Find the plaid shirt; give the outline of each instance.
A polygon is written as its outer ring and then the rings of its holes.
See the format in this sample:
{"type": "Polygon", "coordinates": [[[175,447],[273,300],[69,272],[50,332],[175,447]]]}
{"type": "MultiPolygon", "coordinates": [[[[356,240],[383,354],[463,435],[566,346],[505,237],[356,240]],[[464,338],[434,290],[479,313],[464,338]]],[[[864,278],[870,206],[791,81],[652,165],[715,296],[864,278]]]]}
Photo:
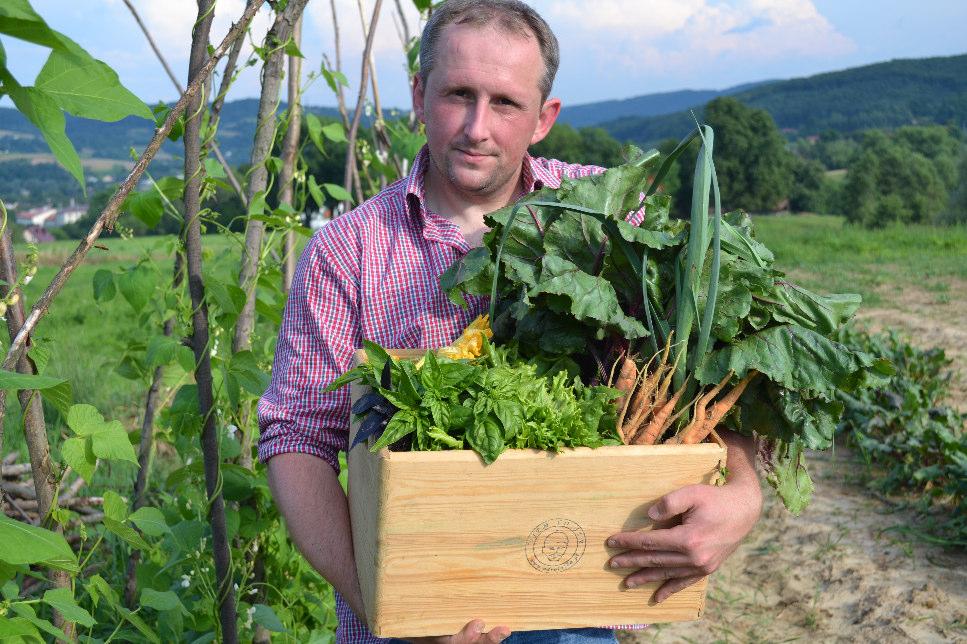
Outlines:
{"type": "MultiPolygon", "coordinates": [[[[280,453],[295,452],[317,455],[339,472],[338,453],[348,447],[350,407],[349,391],[323,392],[328,383],[351,368],[353,356],[365,338],[388,348],[438,348],[452,343],[472,320],[487,310],[487,298],[468,297],[469,308],[463,309],[450,302],[439,288],[438,276],[471,249],[456,225],[425,208],[424,178],[429,158],[426,146],[415,158],[410,174],[345,215],[333,220],[310,239],[298,263],[278,336],[271,382],[258,404],[259,458],[264,462],[280,453]]],[[[575,178],[603,171],[597,168],[526,156],[522,166],[522,182],[528,193],[543,187],[557,188],[564,177],[575,178]]],[[[336,605],[338,619],[337,644],[389,642],[373,636],[337,592],[336,605]]]]}

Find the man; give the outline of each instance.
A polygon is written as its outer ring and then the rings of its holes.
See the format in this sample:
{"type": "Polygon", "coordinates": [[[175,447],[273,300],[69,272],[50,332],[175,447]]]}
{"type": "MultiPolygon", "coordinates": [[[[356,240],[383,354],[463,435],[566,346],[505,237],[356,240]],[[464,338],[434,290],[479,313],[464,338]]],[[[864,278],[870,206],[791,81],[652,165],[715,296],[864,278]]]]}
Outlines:
{"type": "MultiPolygon", "coordinates": [[[[435,11],[422,34],[420,74],[412,88],[414,114],[425,124],[428,143],[416,158],[410,175],[331,224],[310,240],[299,264],[279,335],[271,385],[259,403],[260,459],[267,461],[270,486],[294,540],[307,559],[337,589],[338,642],[376,642],[357,616],[364,614],[354,562],[346,498],[338,482],[338,451],[347,448],[349,405],[346,391],[322,394],[323,386],[350,367],[352,356],[364,337],[385,346],[403,348],[446,346],[487,306],[482,298],[471,298],[468,310],[453,306],[440,291],[437,278],[452,262],[479,244],[486,229],[483,216],[544,185],[556,187],[562,178],[586,175],[601,169],[530,158],[526,149],[547,135],[560,111],[561,100],[548,97],[558,63],[557,42],[544,20],[517,0],[450,0],[435,11]]],[[[640,567],[625,580],[629,587],[649,581],[666,580],[653,599],[659,602],[716,569],[755,524],[761,503],[751,440],[727,434],[729,481],[724,487],[690,486],[663,497],[649,512],[657,520],[680,516],[680,525],[669,529],[613,535],[612,545],[628,550],[614,558],[615,567],[640,567]]],[[[437,640],[457,644],[480,641],[495,644],[510,635],[507,627],[492,625],[490,632],[476,619],[455,635],[437,640]]],[[[543,632],[544,641],[615,641],[610,631],[587,629],[580,631],[543,632]]],[[[527,632],[514,637],[525,642],[527,632]]]]}

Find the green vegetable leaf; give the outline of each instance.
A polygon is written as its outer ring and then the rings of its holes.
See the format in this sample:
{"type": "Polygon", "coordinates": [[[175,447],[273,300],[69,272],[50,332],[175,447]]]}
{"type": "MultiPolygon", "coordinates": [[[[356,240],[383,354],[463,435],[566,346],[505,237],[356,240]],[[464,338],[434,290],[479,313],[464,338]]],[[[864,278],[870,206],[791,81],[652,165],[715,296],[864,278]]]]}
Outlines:
{"type": "Polygon", "coordinates": [[[48,376],[24,374],[0,370],[0,389],[11,390],[38,390],[44,398],[54,406],[62,415],[66,415],[73,399],[71,384],[66,380],[48,376]]]}
{"type": "Polygon", "coordinates": [[[69,641],[69,639],[63,631],[53,625],[47,620],[38,617],[32,605],[21,603],[15,603],[10,608],[19,616],[32,624],[40,630],[63,641],[69,641]]]}
{"type": "Polygon", "coordinates": [[[104,517],[103,526],[136,549],[146,550],[151,548],[136,531],[130,526],[124,523],[108,517],[104,517]]]}
{"type": "Polygon", "coordinates": [[[492,463],[505,448],[503,432],[500,423],[495,417],[488,415],[474,423],[472,427],[467,431],[466,438],[471,447],[480,455],[486,464],[492,463]]]}
{"type": "Polygon", "coordinates": [[[813,331],[790,325],[780,325],[748,336],[733,344],[712,352],[704,364],[697,369],[697,375],[701,384],[709,384],[720,381],[731,369],[740,379],[751,369],[755,369],[786,389],[799,391],[811,397],[818,396],[830,401],[838,389],[850,390],[860,383],[875,361],[871,355],[858,353],[813,331]]]}
{"type": "Polygon", "coordinates": [[[342,186],[330,183],[324,183],[323,186],[328,193],[335,199],[338,201],[344,201],[351,202],[352,198],[351,194],[345,190],[342,186]]]}
{"type": "Polygon", "coordinates": [[[319,118],[314,114],[306,111],[305,116],[307,129],[310,139],[313,143],[319,152],[325,154],[325,146],[322,139],[322,133],[323,127],[319,118]]]}
{"type": "Polygon", "coordinates": [[[95,272],[93,279],[93,291],[94,299],[98,302],[108,302],[114,299],[117,291],[113,272],[105,269],[100,269],[95,272]]]}
{"type": "Polygon", "coordinates": [[[88,482],[92,481],[97,459],[92,450],[91,441],[84,437],[72,437],[65,440],[61,446],[61,456],[66,464],[76,471],[81,478],[88,482]]]}
{"type": "Polygon", "coordinates": [[[49,27],[46,23],[32,8],[27,0],[4,0],[0,5],[0,32],[25,41],[62,51],[72,51],[73,42],[49,27]]]}
{"type": "Polygon", "coordinates": [[[309,192],[316,204],[320,209],[325,207],[326,199],[314,175],[309,174],[307,184],[309,192]]]}
{"type": "Polygon", "coordinates": [[[546,256],[544,263],[539,284],[529,293],[531,297],[544,293],[564,296],[570,303],[570,311],[578,320],[599,322],[603,326],[612,326],[618,329],[624,337],[631,339],[647,336],[647,332],[642,323],[626,315],[621,309],[613,286],[605,278],[589,275],[567,260],[552,256],[546,256]]]}
{"type": "Polygon", "coordinates": [[[28,620],[22,617],[8,618],[10,617],[0,617],[0,640],[19,641],[13,638],[29,638],[33,637],[42,641],[39,630],[28,620]]]}
{"type": "Polygon", "coordinates": [[[155,537],[160,537],[167,533],[169,529],[163,513],[157,508],[147,506],[143,506],[130,515],[129,520],[135,524],[141,531],[150,536],[155,537]]]}
{"type": "Polygon", "coordinates": [[[254,604],[255,609],[252,616],[254,622],[262,626],[272,632],[286,632],[285,628],[271,607],[263,604],[254,604]]]}
{"type": "Polygon", "coordinates": [[[119,421],[106,422],[96,408],[89,405],[79,404],[71,407],[67,414],[68,425],[80,436],[88,437],[91,442],[91,451],[98,457],[110,460],[123,460],[136,464],[138,463],[134,450],[129,440],[128,435],[119,421]]]}
{"type": "Polygon", "coordinates": [[[75,573],[80,572],[76,556],[62,535],[20,522],[0,514],[0,561],[10,564],[38,564],[75,573]]]}
{"type": "Polygon", "coordinates": [[[128,195],[123,204],[123,209],[130,213],[142,222],[149,228],[154,228],[161,221],[163,214],[163,202],[160,194],[155,189],[151,189],[141,192],[134,192],[128,195]]]}
{"type": "Polygon", "coordinates": [[[127,501],[117,493],[112,490],[105,490],[103,498],[103,507],[105,516],[119,522],[125,522],[128,517],[128,508],[127,501]]]}
{"type": "Polygon", "coordinates": [[[77,604],[70,589],[66,588],[57,588],[47,590],[44,594],[42,601],[59,611],[66,620],[80,624],[85,627],[90,627],[96,624],[96,622],[89,612],[77,604]]]}
{"type": "Polygon", "coordinates": [[[186,616],[190,615],[184,606],[177,594],[172,591],[166,591],[162,592],[149,588],[144,588],[141,593],[140,602],[141,605],[160,611],[175,610],[179,610],[186,616]]]}
{"type": "Polygon", "coordinates": [[[116,73],[106,64],[93,58],[78,49],[70,54],[54,49],[36,79],[36,87],[52,98],[60,108],[76,116],[110,122],[114,122],[129,116],[138,116],[153,121],[153,113],[143,102],[122,86],[116,73]]]}
{"type": "Polygon", "coordinates": [[[347,142],[347,139],[345,135],[345,131],[342,124],[338,122],[334,122],[324,126],[321,129],[323,135],[330,140],[334,142],[341,143],[347,142]]]}
{"type": "Polygon", "coordinates": [[[792,443],[784,443],[780,442],[777,446],[774,461],[774,470],[766,476],[770,484],[777,492],[787,509],[796,516],[809,504],[814,487],[806,469],[804,451],[802,444],[796,441],[792,443]]]}
{"type": "Polygon", "coordinates": [[[269,376],[264,370],[260,368],[253,353],[247,350],[233,354],[228,368],[229,374],[235,377],[243,389],[256,396],[261,396],[267,388],[269,381],[269,376]]]}
{"type": "Polygon", "coordinates": [[[62,111],[54,100],[41,90],[31,87],[22,87],[4,70],[0,69],[0,79],[6,92],[16,107],[40,132],[57,160],[75,179],[83,188],[85,187],[83,169],[78,154],[65,132],[66,120],[62,111]]]}
{"type": "Polygon", "coordinates": [[[122,272],[117,277],[118,287],[122,295],[136,313],[140,313],[152,299],[154,295],[157,273],[142,263],[133,269],[122,272]]]}

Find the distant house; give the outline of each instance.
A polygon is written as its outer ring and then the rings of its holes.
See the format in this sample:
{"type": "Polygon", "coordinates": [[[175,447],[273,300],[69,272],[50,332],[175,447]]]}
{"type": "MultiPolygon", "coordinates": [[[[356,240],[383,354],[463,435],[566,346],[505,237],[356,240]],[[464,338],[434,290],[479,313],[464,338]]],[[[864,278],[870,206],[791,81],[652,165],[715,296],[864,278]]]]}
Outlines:
{"type": "Polygon", "coordinates": [[[34,208],[20,212],[16,214],[16,222],[20,225],[25,227],[34,226],[45,226],[55,218],[57,214],[57,209],[52,206],[48,205],[34,208]]]}
{"type": "Polygon", "coordinates": [[[85,216],[87,209],[87,205],[72,205],[72,206],[58,210],[54,219],[46,225],[53,227],[59,227],[76,222],[85,216]]]}
{"type": "Polygon", "coordinates": [[[30,243],[43,243],[55,241],[55,239],[51,233],[42,226],[33,225],[26,228],[23,233],[24,241],[30,243]]]}

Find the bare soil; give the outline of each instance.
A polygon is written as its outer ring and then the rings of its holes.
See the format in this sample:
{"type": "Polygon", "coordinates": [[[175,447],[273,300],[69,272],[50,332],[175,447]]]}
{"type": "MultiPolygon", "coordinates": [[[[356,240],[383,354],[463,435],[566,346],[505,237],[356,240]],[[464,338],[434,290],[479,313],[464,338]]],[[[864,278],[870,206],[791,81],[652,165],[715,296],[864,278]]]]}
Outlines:
{"type": "MultiPolygon", "coordinates": [[[[771,490],[764,490],[765,506],[761,520],[742,546],[712,577],[705,614],[700,621],[655,626],[643,632],[618,635],[623,644],[651,642],[906,642],[967,642],[967,551],[946,549],[911,538],[902,528],[917,528],[917,516],[873,494],[861,484],[862,462],[848,451],[839,448],[835,452],[811,455],[810,468],[816,487],[812,504],[797,518],[785,511],[771,490]]],[[[872,330],[899,329],[915,345],[927,348],[940,345],[953,360],[954,379],[950,404],[967,411],[967,283],[954,281],[943,291],[915,287],[884,293],[879,307],[864,309],[859,317],[872,330]]]]}

